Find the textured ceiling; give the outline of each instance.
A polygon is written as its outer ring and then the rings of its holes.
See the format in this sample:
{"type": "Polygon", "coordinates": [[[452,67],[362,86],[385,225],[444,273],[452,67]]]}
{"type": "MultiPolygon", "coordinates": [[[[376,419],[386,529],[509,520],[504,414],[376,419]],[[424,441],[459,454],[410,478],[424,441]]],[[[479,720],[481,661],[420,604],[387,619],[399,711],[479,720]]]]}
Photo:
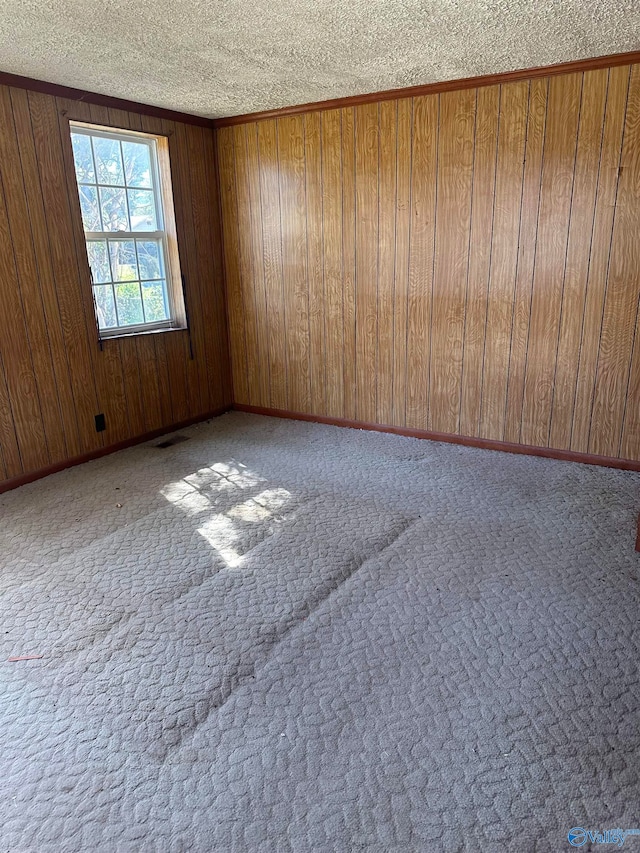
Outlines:
{"type": "Polygon", "coordinates": [[[217,117],[387,89],[504,71],[638,49],[640,45],[640,2],[636,0],[361,0],[189,0],[104,0],[100,3],[75,0],[0,0],[0,70],[195,114],[217,117]]]}

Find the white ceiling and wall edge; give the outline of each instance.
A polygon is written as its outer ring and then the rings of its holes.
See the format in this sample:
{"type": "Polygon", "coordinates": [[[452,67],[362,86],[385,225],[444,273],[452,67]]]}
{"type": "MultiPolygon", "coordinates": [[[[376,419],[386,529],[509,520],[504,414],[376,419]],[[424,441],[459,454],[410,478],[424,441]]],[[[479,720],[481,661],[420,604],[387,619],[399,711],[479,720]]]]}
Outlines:
{"type": "Polygon", "coordinates": [[[427,0],[233,0],[106,0],[100,4],[81,0],[0,0],[0,70],[142,103],[213,118],[389,89],[539,66],[640,49],[640,4],[635,0],[427,0]]]}

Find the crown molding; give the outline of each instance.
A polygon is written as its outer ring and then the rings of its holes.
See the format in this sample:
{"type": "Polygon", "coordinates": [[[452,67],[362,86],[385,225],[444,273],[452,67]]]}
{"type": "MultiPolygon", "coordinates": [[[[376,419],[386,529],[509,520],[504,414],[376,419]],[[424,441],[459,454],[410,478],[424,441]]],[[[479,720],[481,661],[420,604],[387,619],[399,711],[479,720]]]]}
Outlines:
{"type": "Polygon", "coordinates": [[[431,83],[309,103],[235,116],[213,119],[212,126],[218,128],[259,121],[297,115],[304,113],[350,107],[396,99],[408,98],[501,84],[543,77],[582,72],[638,63],[640,62],[640,50],[538,67],[480,76],[431,83]]]}

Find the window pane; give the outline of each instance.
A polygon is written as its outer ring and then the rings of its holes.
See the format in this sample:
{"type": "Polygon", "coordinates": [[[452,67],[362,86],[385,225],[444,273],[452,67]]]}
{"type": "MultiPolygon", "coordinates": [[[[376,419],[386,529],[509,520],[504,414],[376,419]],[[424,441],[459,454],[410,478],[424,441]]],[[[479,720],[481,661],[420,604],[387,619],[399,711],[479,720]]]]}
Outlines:
{"type": "Polygon", "coordinates": [[[124,176],[120,150],[120,142],[116,139],[112,139],[96,136],[92,137],[97,173],[98,183],[103,184],[113,184],[124,185],[124,176]]]}
{"type": "Polygon", "coordinates": [[[165,297],[165,283],[164,282],[142,282],[142,291],[144,303],[145,318],[146,322],[156,322],[168,319],[169,315],[165,297]]]}
{"type": "Polygon", "coordinates": [[[92,271],[94,284],[99,284],[111,281],[111,276],[106,241],[87,241],[87,247],[88,259],[92,271]]]}
{"type": "Polygon", "coordinates": [[[138,260],[141,278],[146,279],[159,279],[163,277],[161,243],[156,241],[136,241],[138,253],[138,260]]]}
{"type": "Polygon", "coordinates": [[[128,190],[129,205],[131,220],[131,231],[153,231],[157,230],[154,193],[148,190],[128,190]]]}
{"type": "Polygon", "coordinates": [[[135,246],[133,241],[126,241],[110,240],[109,244],[112,278],[114,282],[130,281],[138,279],[136,260],[135,246]]]}
{"type": "Polygon", "coordinates": [[[78,182],[95,182],[95,173],[91,149],[91,142],[89,137],[83,134],[71,133],[76,175],[78,182]]]}
{"type": "Polygon", "coordinates": [[[144,323],[144,319],[139,282],[135,281],[115,285],[119,324],[121,326],[140,324],[144,323]]]}
{"type": "Polygon", "coordinates": [[[105,231],[130,231],[128,220],[127,213],[125,190],[105,187],[99,187],[102,217],[105,231]]]}
{"type": "Polygon", "coordinates": [[[72,121],[71,136],[75,174],[78,186],[83,225],[86,233],[87,255],[90,267],[98,327],[106,331],[137,331],[137,326],[170,324],[172,303],[167,287],[167,259],[165,255],[164,219],[160,191],[156,141],[154,137],[106,128],[93,128],[87,125],[74,126],[72,121]]]}
{"type": "Polygon", "coordinates": [[[117,322],[112,288],[111,285],[93,287],[98,323],[100,329],[111,328],[117,326],[117,322]]]}
{"type": "Polygon", "coordinates": [[[83,224],[85,231],[101,231],[101,226],[100,217],[98,209],[97,196],[97,192],[95,187],[78,185],[83,224]]]}
{"type": "Polygon", "coordinates": [[[152,188],[151,171],[151,166],[149,152],[149,146],[145,144],[122,141],[122,148],[124,159],[124,169],[127,186],[134,187],[139,187],[152,188]]]}

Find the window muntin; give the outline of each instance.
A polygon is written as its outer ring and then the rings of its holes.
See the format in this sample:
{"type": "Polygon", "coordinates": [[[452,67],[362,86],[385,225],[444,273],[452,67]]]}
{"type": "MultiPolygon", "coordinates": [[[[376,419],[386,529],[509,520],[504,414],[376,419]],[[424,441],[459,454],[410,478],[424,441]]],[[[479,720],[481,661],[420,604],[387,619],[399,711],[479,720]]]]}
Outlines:
{"type": "Polygon", "coordinates": [[[156,138],[148,135],[108,130],[71,123],[71,136],[82,218],[85,234],[97,322],[102,336],[173,327],[170,277],[156,138]]]}

